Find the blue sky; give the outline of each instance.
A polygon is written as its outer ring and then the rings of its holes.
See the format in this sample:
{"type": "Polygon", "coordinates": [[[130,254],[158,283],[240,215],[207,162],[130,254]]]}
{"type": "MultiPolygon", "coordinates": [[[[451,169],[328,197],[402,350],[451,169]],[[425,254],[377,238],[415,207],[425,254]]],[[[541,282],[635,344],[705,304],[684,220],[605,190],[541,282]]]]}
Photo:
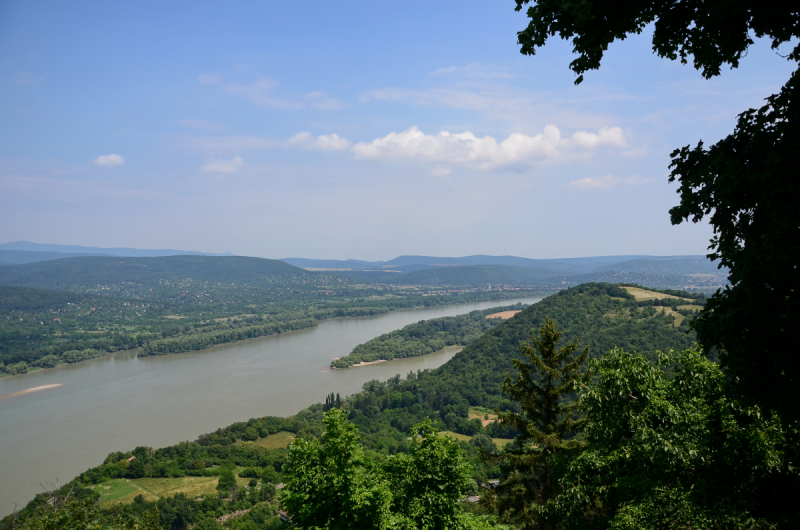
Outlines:
{"type": "Polygon", "coordinates": [[[788,79],[792,66],[759,41],[737,69],[707,82],[693,68],[653,56],[648,33],[611,46],[601,68],[574,87],[569,43],[554,38],[534,57],[520,56],[515,36],[528,22],[511,1],[408,2],[6,2],[0,3],[0,242],[29,240],[46,243],[186,249],[268,257],[387,259],[403,254],[449,255],[508,254],[537,258],[624,254],[704,254],[712,230],[705,224],[671,227],[667,210],[677,203],[676,186],[666,183],[670,151],[701,139],[709,145],[732,131],[737,113],[758,105],[788,79]]]}

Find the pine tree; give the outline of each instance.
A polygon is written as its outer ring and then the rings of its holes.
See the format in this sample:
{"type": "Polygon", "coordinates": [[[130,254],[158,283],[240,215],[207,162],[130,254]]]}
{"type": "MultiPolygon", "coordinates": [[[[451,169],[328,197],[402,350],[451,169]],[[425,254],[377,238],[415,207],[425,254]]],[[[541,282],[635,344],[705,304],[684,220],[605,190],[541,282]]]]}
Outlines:
{"type": "Polygon", "coordinates": [[[507,373],[503,386],[503,392],[519,404],[520,412],[496,412],[502,425],[516,428],[520,433],[503,454],[486,455],[487,459],[500,462],[504,472],[503,481],[487,495],[488,502],[506,519],[514,522],[525,529],[547,529],[551,527],[538,515],[542,506],[556,495],[557,477],[565,470],[567,463],[582,451],[584,444],[574,439],[574,435],[582,430],[585,420],[576,418],[576,404],[573,398],[576,386],[587,382],[591,374],[584,368],[589,356],[589,346],[578,352],[577,338],[558,350],[556,347],[562,335],[552,320],[547,318],[540,328],[538,339],[533,329],[530,343],[523,343],[519,346],[525,358],[513,360],[517,374],[514,380],[507,373]]]}

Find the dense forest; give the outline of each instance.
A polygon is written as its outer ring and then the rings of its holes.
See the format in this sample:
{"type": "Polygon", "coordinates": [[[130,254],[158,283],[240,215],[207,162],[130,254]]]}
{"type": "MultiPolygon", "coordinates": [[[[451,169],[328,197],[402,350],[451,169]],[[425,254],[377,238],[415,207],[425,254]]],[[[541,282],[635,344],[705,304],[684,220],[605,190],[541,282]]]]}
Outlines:
{"type": "Polygon", "coordinates": [[[355,347],[348,356],[333,360],[330,366],[334,368],[346,368],[362,362],[370,362],[378,360],[390,360],[425,355],[442,349],[448,346],[465,346],[502,321],[498,318],[486,319],[487,316],[504,311],[521,310],[528,306],[519,303],[515,305],[497,307],[484,310],[473,311],[467,314],[420,321],[389,333],[382,335],[355,347]]]}

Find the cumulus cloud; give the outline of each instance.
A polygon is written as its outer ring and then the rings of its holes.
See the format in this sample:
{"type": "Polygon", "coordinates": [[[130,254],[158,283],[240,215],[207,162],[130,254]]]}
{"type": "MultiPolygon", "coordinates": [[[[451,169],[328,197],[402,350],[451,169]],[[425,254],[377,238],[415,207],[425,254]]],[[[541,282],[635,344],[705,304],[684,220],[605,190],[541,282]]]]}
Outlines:
{"type": "Polygon", "coordinates": [[[351,141],[340,137],[336,134],[314,136],[307,132],[301,132],[289,139],[286,143],[287,147],[300,147],[308,149],[321,150],[345,150],[351,146],[351,141]]]}
{"type": "Polygon", "coordinates": [[[216,159],[211,160],[201,166],[201,171],[208,172],[233,173],[239,170],[243,164],[243,159],[237,156],[230,160],[216,159]]]}
{"type": "Polygon", "coordinates": [[[576,149],[589,149],[602,146],[625,146],[624,134],[618,127],[601,129],[598,133],[580,131],[565,139],[556,125],[547,125],[542,134],[532,136],[514,132],[501,142],[490,136],[478,137],[470,131],[454,134],[443,130],[436,135],[426,135],[415,126],[400,133],[394,132],[370,142],[357,143],[351,149],[357,159],[414,159],[466,165],[482,169],[488,169],[520,163],[531,163],[547,160],[576,149]]]}
{"type": "Polygon", "coordinates": [[[625,147],[627,144],[622,130],[618,127],[612,127],[610,128],[602,128],[597,133],[593,133],[585,131],[579,131],[573,134],[572,139],[576,145],[585,148],[592,148],[600,146],[610,146],[625,147]]]}
{"type": "Polygon", "coordinates": [[[113,167],[122,165],[125,162],[123,157],[117,154],[110,154],[106,155],[102,155],[96,158],[92,163],[99,166],[108,167],[113,167]]]}

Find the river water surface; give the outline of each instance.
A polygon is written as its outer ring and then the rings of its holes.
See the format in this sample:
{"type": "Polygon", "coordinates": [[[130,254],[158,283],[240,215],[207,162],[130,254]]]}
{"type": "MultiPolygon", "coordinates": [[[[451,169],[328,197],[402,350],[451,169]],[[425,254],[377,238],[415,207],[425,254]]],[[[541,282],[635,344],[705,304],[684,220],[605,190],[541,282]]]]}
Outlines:
{"type": "Polygon", "coordinates": [[[100,464],[111,451],[127,451],[139,446],[161,447],[192,439],[235,422],[263,416],[288,416],[324,399],[331,391],[345,396],[360,390],[364,382],[374,379],[384,380],[395,375],[442,365],[455,354],[449,351],[344,370],[328,370],[332,358],[347,355],[356,345],[419,320],[463,314],[473,310],[520,303],[536,303],[539,297],[392,312],[378,316],[328,320],[317,327],[221,346],[198,352],[139,358],[132,352],[120,352],[103,358],[0,379],[0,396],[40,386],[52,385],[45,389],[0,400],[0,517],[12,512],[15,502],[21,508],[41,489],[40,482],[67,482],[84,470],[100,464]]]}

